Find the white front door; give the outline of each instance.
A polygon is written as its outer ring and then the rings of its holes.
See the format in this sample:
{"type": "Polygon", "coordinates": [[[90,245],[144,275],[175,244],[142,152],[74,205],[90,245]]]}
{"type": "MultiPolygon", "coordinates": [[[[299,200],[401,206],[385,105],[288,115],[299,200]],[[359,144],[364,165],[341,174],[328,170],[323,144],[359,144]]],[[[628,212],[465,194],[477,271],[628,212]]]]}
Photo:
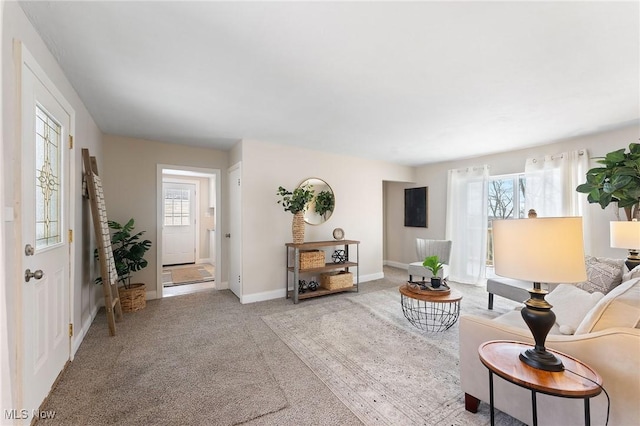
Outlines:
{"type": "Polygon", "coordinates": [[[230,239],[229,246],[230,266],[229,271],[229,288],[234,294],[240,298],[242,297],[242,286],[241,269],[242,265],[241,261],[242,257],[241,246],[241,185],[241,169],[239,163],[230,169],[229,174],[229,204],[230,212],[229,229],[230,231],[228,235],[230,239]]]}
{"type": "Polygon", "coordinates": [[[30,68],[24,65],[22,76],[22,183],[22,207],[21,211],[23,254],[22,263],[25,270],[25,277],[22,283],[22,359],[23,409],[28,410],[29,416],[38,408],[48,394],[56,378],[70,358],[71,343],[69,334],[70,314],[69,243],[68,239],[69,221],[69,156],[69,133],[71,126],[71,114],[36,76],[30,68]]]}
{"type": "Polygon", "coordinates": [[[196,205],[195,201],[196,185],[188,183],[163,182],[163,252],[162,265],[195,263],[196,235],[196,205]]]}

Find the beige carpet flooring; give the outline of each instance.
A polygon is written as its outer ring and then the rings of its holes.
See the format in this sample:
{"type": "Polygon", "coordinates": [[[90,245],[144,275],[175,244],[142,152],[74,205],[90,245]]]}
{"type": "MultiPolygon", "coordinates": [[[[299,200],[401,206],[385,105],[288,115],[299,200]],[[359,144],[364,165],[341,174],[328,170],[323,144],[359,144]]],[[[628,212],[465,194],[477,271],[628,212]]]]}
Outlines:
{"type": "MultiPolygon", "coordinates": [[[[386,278],[361,284],[359,294],[347,293],[306,300],[294,306],[290,300],[280,299],[244,305],[229,291],[212,290],[147,302],[145,310],[125,315],[124,321],[117,324],[117,336],[109,337],[104,311],[100,311],[70,366],[64,371],[59,382],[42,408],[57,412],[53,420],[41,420],[37,424],[84,425],[303,425],[356,425],[370,422],[350,408],[339,390],[331,386],[270,327],[280,314],[290,313],[311,324],[322,319],[312,316],[316,309],[340,312],[341,305],[375,306],[370,303],[358,303],[358,299],[383,297],[386,289],[392,294],[406,278],[406,271],[385,267],[386,278]]],[[[397,312],[383,321],[384,326],[418,342],[426,343],[431,338],[398,326],[397,312]]],[[[470,424],[487,424],[487,406],[481,403],[481,413],[468,416],[470,424]]],[[[495,308],[497,312],[511,308],[511,302],[498,298],[495,308]]],[[[445,378],[449,387],[455,386],[456,375],[452,373],[445,378]]],[[[457,329],[452,327],[450,345],[457,340],[457,329]]],[[[455,362],[455,353],[450,347],[445,354],[455,362]]],[[[359,325],[356,318],[349,329],[354,333],[359,325]]],[[[426,424],[433,417],[426,417],[422,424],[426,424]]],[[[463,403],[454,397],[452,404],[463,403]]],[[[437,392],[439,387],[435,385],[431,392],[437,392]]],[[[440,346],[436,338],[432,345],[440,346]]]]}

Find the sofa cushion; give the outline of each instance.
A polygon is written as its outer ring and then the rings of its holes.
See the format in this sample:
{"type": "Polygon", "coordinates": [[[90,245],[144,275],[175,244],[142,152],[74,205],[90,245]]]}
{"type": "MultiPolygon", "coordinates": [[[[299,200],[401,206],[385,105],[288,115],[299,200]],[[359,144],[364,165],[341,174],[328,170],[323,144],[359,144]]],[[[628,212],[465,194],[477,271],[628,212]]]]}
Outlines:
{"type": "Polygon", "coordinates": [[[553,311],[556,316],[556,323],[559,327],[560,334],[573,334],[589,311],[604,297],[604,294],[599,292],[590,293],[573,285],[567,284],[561,284],[546,296],[546,300],[553,306],[553,311]]]}
{"type": "MultiPolygon", "coordinates": [[[[497,323],[523,329],[528,329],[527,325],[522,317],[521,310],[518,308],[501,315],[493,320],[491,320],[497,323]]],[[[549,334],[560,334],[558,324],[554,324],[549,334]]]]}
{"type": "Polygon", "coordinates": [[[620,259],[599,258],[592,256],[585,256],[585,262],[587,277],[587,281],[576,284],[577,287],[589,292],[599,292],[606,294],[619,285],[622,281],[622,277],[624,264],[624,260],[620,259]]]}
{"type": "Polygon", "coordinates": [[[625,282],[631,279],[636,278],[640,278],[640,266],[635,267],[632,271],[628,271],[625,265],[623,276],[623,282],[625,282]]]}
{"type": "Polygon", "coordinates": [[[576,335],[599,331],[614,327],[626,327],[633,328],[638,326],[640,321],[640,278],[635,278],[623,283],[602,298],[597,304],[585,317],[578,327],[575,333],[576,335]]]}

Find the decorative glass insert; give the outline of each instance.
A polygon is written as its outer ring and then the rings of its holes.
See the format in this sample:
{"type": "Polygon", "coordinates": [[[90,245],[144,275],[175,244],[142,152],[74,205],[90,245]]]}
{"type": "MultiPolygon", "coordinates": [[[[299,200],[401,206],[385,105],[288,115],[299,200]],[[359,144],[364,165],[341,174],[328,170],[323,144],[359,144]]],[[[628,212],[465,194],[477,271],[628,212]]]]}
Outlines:
{"type": "Polygon", "coordinates": [[[164,200],[164,226],[186,226],[190,225],[190,191],[185,189],[166,189],[164,200]]]}
{"type": "Polygon", "coordinates": [[[61,201],[60,197],[62,133],[62,126],[37,104],[36,108],[35,173],[35,212],[36,248],[43,248],[60,243],[62,239],[61,226],[61,201]]]}

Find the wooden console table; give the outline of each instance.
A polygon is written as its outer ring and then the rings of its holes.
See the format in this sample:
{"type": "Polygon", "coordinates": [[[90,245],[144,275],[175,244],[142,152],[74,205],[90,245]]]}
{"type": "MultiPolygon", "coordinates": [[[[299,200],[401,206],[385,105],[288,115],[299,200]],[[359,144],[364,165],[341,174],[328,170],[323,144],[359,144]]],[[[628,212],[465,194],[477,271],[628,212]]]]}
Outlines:
{"type": "Polygon", "coordinates": [[[530,390],[532,395],[532,425],[537,426],[537,409],[536,392],[566,398],[579,398],[584,399],[584,407],[585,425],[590,425],[590,410],[589,399],[600,394],[602,381],[598,373],[585,364],[570,356],[546,348],[564,362],[565,370],[558,372],[551,372],[531,367],[520,360],[519,355],[524,349],[531,348],[531,344],[519,342],[497,340],[484,343],[479,347],[479,356],[481,361],[489,370],[490,408],[491,425],[495,425],[494,410],[493,375],[494,373],[511,383],[530,390]],[[585,377],[586,379],[575,374],[573,372],[585,377]]]}
{"type": "Polygon", "coordinates": [[[285,244],[286,248],[286,298],[292,297],[295,304],[297,304],[299,300],[309,298],[347,291],[358,291],[359,279],[359,270],[358,266],[359,258],[359,241],[353,240],[332,240],[328,241],[321,241],[298,244],[290,243],[285,244]],[[320,288],[315,291],[302,294],[299,294],[298,284],[301,273],[319,273],[340,270],[348,272],[350,268],[356,268],[356,282],[353,286],[331,290],[320,288]],[[313,250],[328,247],[336,247],[339,246],[343,247],[345,254],[346,262],[340,263],[325,263],[325,265],[320,267],[303,269],[300,268],[300,251],[305,250],[313,250]],[[356,249],[356,254],[355,262],[351,261],[349,249],[350,245],[355,245],[356,249]],[[291,275],[293,278],[293,290],[289,290],[289,281],[291,275]],[[293,265],[290,264],[292,258],[293,265]]]}

